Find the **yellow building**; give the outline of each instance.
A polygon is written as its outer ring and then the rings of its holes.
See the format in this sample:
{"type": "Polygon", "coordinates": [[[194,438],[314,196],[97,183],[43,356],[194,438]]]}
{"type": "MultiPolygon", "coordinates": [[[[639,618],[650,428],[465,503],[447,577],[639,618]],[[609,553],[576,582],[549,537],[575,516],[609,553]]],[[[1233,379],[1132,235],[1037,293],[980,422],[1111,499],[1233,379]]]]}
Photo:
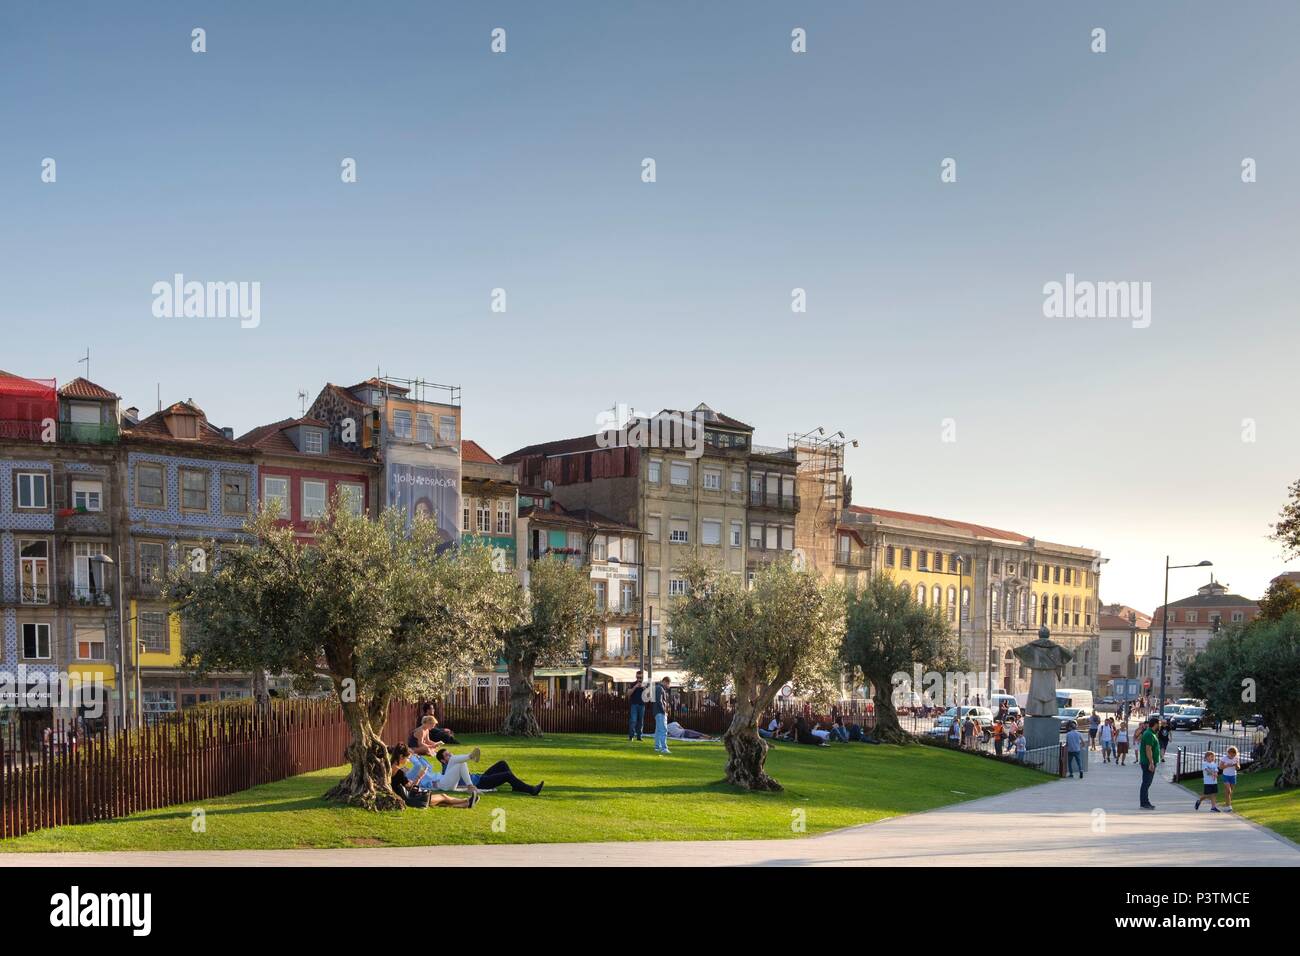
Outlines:
{"type": "Polygon", "coordinates": [[[921,605],[939,608],[957,633],[969,667],[978,673],[991,670],[993,691],[1016,694],[1027,690],[1029,674],[1012,655],[1012,648],[1033,639],[1040,626],[1048,626],[1053,639],[1075,653],[1062,678],[1062,685],[1093,689],[1097,674],[1098,642],[1098,572],[1101,556],[1095,550],[1043,541],[1023,534],[957,520],[851,505],[841,511],[836,531],[833,565],[823,566],[828,574],[852,584],[863,584],[869,575],[880,571],[907,587],[921,605]]]}

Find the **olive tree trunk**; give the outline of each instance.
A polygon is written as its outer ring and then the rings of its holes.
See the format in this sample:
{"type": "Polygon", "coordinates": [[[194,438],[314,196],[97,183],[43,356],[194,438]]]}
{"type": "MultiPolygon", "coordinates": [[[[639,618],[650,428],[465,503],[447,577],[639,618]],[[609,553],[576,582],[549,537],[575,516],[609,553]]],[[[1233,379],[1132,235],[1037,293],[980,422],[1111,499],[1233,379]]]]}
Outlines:
{"type": "Polygon", "coordinates": [[[765,707],[761,707],[746,695],[738,694],[735,701],[735,714],[723,738],[728,757],[725,772],[727,781],[735,786],[752,791],[782,791],[782,786],[764,770],[768,744],[758,733],[758,720],[765,707]]]}
{"type": "Polygon", "coordinates": [[[535,659],[530,658],[508,660],[508,671],[510,686],[510,710],[500,731],[503,736],[542,737],[542,731],[533,712],[535,659]]]}
{"type": "Polygon", "coordinates": [[[377,704],[367,708],[357,703],[345,703],[341,706],[351,736],[345,752],[351,767],[347,776],[325,794],[326,800],[371,810],[404,809],[404,802],[390,789],[391,768],[387,748],[382,739],[383,719],[387,709],[385,701],[382,711],[377,704]]]}
{"type": "Polygon", "coordinates": [[[875,721],[872,734],[875,739],[891,744],[905,745],[913,742],[910,734],[901,727],[893,701],[893,683],[888,675],[869,675],[872,690],[875,721]]]}

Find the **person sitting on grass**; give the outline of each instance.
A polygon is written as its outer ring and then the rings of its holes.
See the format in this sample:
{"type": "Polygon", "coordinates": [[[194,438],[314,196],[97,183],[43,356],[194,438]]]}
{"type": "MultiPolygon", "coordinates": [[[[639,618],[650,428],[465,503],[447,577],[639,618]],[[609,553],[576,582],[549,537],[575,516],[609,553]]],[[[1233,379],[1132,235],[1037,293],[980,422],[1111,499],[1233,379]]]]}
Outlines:
{"type": "Polygon", "coordinates": [[[436,792],[429,788],[421,788],[417,783],[433,773],[426,760],[418,755],[412,755],[407,746],[399,744],[389,749],[390,761],[393,771],[390,782],[391,788],[408,806],[421,807],[444,806],[471,809],[477,804],[481,794],[474,792],[464,798],[455,797],[448,793],[436,792]]]}
{"type": "Polygon", "coordinates": [[[544,780],[535,785],[528,785],[517,777],[506,761],[498,761],[480,774],[471,774],[466,762],[477,762],[482,752],[477,747],[467,755],[454,755],[446,749],[438,750],[434,759],[443,769],[438,778],[437,788],[443,790],[451,790],[462,784],[472,792],[479,790],[493,790],[504,784],[509,784],[512,791],[526,793],[534,796],[539,795],[544,785],[544,780]]]}
{"type": "Polygon", "coordinates": [[[817,734],[813,725],[803,716],[799,715],[795,720],[793,738],[797,743],[818,746],[828,745],[826,739],[817,734]]]}
{"type": "Polygon", "coordinates": [[[434,753],[438,748],[438,744],[454,744],[458,743],[451,731],[438,727],[437,717],[431,714],[427,714],[421,718],[421,723],[412,730],[408,739],[408,747],[416,754],[426,755],[434,753]]]}

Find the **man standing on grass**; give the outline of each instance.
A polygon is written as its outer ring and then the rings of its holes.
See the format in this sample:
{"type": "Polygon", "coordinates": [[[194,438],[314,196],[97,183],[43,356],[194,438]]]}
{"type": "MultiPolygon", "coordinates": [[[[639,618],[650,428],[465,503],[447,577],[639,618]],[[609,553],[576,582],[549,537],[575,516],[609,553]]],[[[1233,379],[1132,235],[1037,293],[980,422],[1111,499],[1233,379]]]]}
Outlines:
{"type": "Polygon", "coordinates": [[[642,740],[644,717],[644,701],[643,696],[645,689],[642,670],[636,670],[635,681],[628,694],[629,710],[629,723],[628,736],[630,741],[634,739],[638,741],[642,740]]]}
{"type": "Polygon", "coordinates": [[[1140,792],[1140,808],[1145,809],[1155,809],[1149,798],[1149,790],[1161,758],[1161,747],[1154,729],[1161,719],[1153,714],[1147,720],[1146,727],[1141,735],[1138,745],[1139,761],[1142,777],[1140,792]]]}
{"type": "Polygon", "coordinates": [[[667,744],[667,718],[670,708],[670,700],[669,696],[670,678],[666,675],[660,682],[655,685],[654,698],[654,708],[655,730],[654,742],[656,754],[670,754],[667,744]]]}

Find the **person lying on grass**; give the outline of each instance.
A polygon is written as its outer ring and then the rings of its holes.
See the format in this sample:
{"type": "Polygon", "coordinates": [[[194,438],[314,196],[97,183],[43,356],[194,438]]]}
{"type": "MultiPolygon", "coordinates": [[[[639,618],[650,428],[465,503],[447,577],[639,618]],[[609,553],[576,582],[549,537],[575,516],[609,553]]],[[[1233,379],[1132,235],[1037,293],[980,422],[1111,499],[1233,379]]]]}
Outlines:
{"type": "Polygon", "coordinates": [[[390,763],[394,770],[390,783],[393,790],[408,806],[417,807],[443,806],[472,809],[481,797],[477,791],[471,792],[468,797],[460,798],[444,792],[435,792],[428,788],[421,788],[418,784],[421,779],[430,778],[433,772],[424,756],[410,754],[408,746],[400,744],[390,748],[390,763]],[[416,782],[410,781],[413,775],[416,782]]]}
{"type": "Polygon", "coordinates": [[[477,747],[467,755],[454,755],[448,750],[440,748],[435,755],[436,764],[443,768],[435,783],[437,789],[450,790],[463,785],[470,791],[495,789],[503,784],[509,784],[513,791],[526,793],[535,796],[541,793],[544,780],[535,785],[527,785],[514,774],[507,762],[499,761],[480,774],[470,774],[467,762],[478,762],[481,751],[477,747]]]}

